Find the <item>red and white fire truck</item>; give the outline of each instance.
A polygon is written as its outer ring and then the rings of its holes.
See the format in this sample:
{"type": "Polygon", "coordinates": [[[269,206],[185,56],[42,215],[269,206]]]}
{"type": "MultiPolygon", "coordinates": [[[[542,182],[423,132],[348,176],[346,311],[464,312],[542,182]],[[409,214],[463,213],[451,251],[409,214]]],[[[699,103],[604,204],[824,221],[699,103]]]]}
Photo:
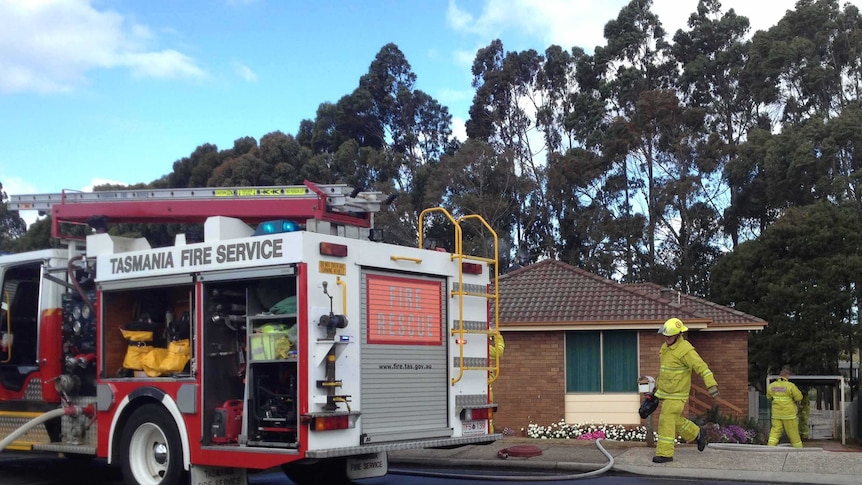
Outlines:
{"type": "Polygon", "coordinates": [[[386,474],[387,451],[489,442],[500,438],[488,425],[496,405],[489,400],[489,381],[499,375],[499,359],[489,359],[488,339],[497,333],[497,237],[481,216],[455,217],[440,207],[422,212],[417,248],[381,243],[372,218],[389,201],[379,192],[359,192],[345,185],[306,184],[302,186],[132,190],[11,196],[10,210],[38,210],[52,215],[52,234],[64,241],[64,248],[0,256],[0,449],[100,457],[120,466],[127,484],[246,483],[249,471],[279,466],[297,483],[327,483],[386,474]],[[203,223],[203,242],[187,241],[182,234],[169,247],[152,247],[145,239],[113,236],[101,229],[110,223],[203,223]],[[476,226],[495,241],[493,258],[464,255],[462,227],[476,226]],[[442,219],[453,228],[453,250],[427,249],[422,227],[442,219]],[[85,241],[64,237],[66,223],[94,225],[85,241]]]}

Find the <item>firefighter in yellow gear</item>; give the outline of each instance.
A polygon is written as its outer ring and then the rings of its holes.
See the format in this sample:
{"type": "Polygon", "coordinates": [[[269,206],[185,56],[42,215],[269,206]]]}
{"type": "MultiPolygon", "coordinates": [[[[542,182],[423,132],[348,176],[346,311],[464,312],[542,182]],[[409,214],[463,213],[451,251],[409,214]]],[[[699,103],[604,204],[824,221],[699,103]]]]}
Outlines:
{"type": "Polygon", "coordinates": [[[664,463],[672,461],[674,453],[674,442],[677,435],[688,441],[697,440],[698,451],[703,451],[706,445],[706,432],[691,421],[682,416],[683,411],[690,394],[692,371],[701,376],[712,397],[718,397],[718,387],[712,372],[690,343],[681,336],[688,329],[679,318],[670,318],[657,331],[667,339],[660,349],[660,372],[656,384],[655,397],[661,401],[661,408],[657,433],[658,438],[653,462],[664,463]]]}
{"type": "MultiPolygon", "coordinates": [[[[489,336],[489,367],[493,367],[497,366],[498,359],[502,357],[505,347],[505,343],[501,333],[497,332],[489,336]]],[[[493,416],[493,410],[491,410],[489,417],[489,426],[490,432],[494,433],[493,416]]],[[[489,382],[489,402],[494,403],[493,384],[489,382]]],[[[489,371],[489,380],[494,381],[497,375],[495,371],[489,371]]]]}
{"type": "Polygon", "coordinates": [[[799,432],[799,426],[797,416],[798,410],[797,403],[801,401],[803,397],[797,386],[788,380],[791,373],[789,367],[783,367],[780,373],[778,379],[769,384],[767,391],[767,398],[772,401],[771,412],[771,428],[767,446],[777,446],[783,432],[786,433],[792,447],[797,448],[803,447],[799,432]]]}

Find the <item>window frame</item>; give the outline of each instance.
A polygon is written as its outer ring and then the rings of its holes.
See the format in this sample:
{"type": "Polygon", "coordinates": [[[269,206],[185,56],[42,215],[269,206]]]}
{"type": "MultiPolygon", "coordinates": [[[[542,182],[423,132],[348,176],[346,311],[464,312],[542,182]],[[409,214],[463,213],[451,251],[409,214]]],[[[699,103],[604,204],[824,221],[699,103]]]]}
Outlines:
{"type": "Polygon", "coordinates": [[[617,394],[638,393],[637,380],[639,375],[640,359],[640,332],[636,330],[620,329],[622,330],[569,330],[565,332],[564,341],[565,355],[564,359],[565,371],[565,390],[566,394],[617,394]],[[631,390],[623,390],[605,391],[607,385],[605,381],[606,377],[605,358],[605,333],[622,333],[631,334],[634,338],[633,344],[636,356],[634,374],[631,384],[631,390]],[[598,334],[598,355],[597,362],[593,362],[591,370],[598,368],[598,390],[574,390],[570,388],[570,366],[574,366],[577,364],[570,361],[570,351],[575,350],[570,347],[569,339],[574,337],[578,334],[584,335],[589,334],[598,334]]]}

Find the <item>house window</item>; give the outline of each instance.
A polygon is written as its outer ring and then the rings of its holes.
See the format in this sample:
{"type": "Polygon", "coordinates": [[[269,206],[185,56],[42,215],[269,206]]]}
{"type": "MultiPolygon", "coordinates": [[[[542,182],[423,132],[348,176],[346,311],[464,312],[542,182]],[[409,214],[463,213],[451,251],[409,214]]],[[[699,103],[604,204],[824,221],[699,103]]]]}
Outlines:
{"type": "Polygon", "coordinates": [[[566,392],[594,393],[637,392],[638,362],[637,332],[632,331],[568,331],[566,335],[566,392]]]}

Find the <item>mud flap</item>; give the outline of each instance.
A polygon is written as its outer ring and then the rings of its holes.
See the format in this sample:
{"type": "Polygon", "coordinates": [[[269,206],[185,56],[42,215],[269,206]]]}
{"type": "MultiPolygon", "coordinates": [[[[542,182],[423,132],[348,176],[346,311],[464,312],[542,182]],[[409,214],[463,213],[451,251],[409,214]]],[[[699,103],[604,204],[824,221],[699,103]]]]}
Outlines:
{"type": "Polygon", "coordinates": [[[191,466],[191,485],[248,485],[247,474],[247,470],[243,468],[233,468],[205,466],[191,466]]]}
{"type": "Polygon", "coordinates": [[[388,471],[388,461],[386,452],[349,457],[346,461],[347,471],[347,477],[351,480],[384,476],[388,471]]]}

